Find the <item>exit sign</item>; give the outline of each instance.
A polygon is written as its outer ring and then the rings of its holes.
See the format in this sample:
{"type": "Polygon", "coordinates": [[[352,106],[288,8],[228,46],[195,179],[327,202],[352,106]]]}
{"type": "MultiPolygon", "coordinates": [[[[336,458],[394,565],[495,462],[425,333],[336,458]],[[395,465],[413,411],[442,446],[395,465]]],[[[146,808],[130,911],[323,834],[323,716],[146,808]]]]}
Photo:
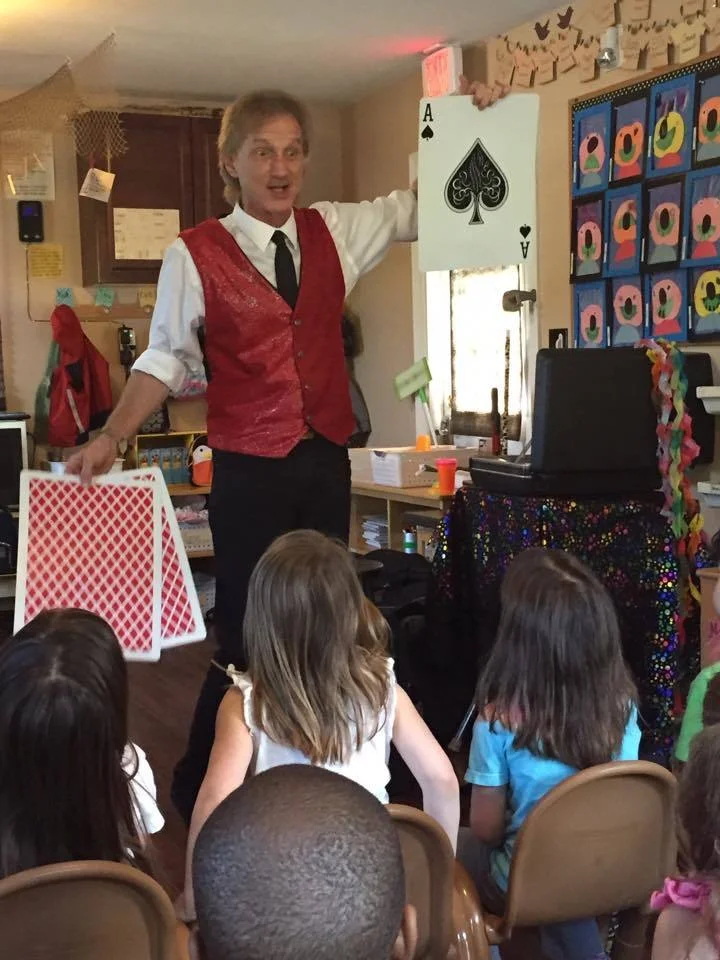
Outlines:
{"type": "Polygon", "coordinates": [[[447,95],[457,92],[459,88],[459,77],[462,73],[462,49],[458,46],[445,46],[431,53],[422,60],[423,97],[438,97],[447,95]]]}

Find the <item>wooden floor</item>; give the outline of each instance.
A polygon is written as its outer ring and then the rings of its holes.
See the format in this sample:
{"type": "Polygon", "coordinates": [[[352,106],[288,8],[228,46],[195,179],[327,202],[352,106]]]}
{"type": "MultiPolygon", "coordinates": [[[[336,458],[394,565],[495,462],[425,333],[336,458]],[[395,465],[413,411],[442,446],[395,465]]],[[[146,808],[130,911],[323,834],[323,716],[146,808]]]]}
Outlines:
{"type": "Polygon", "coordinates": [[[132,663],[128,665],[130,681],[130,736],[147,754],[156,779],[159,806],[167,822],[163,830],[153,838],[160,871],[159,877],[172,896],[180,891],[183,883],[186,830],[183,822],[172,806],[170,799],[170,790],[173,768],[184,752],[188,732],[197,696],[207,670],[214,646],[211,640],[164,651],[158,663],[132,663]]]}

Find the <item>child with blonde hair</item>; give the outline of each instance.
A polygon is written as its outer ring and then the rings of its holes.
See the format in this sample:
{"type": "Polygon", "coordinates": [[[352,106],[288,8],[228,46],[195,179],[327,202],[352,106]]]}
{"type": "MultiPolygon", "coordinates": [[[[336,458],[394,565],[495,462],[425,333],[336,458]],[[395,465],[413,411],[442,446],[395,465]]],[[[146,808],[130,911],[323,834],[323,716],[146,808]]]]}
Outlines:
{"type": "Polygon", "coordinates": [[[384,619],[363,594],[351,554],[341,544],[313,531],[295,531],[276,539],[260,560],[250,580],[244,630],[248,661],[248,673],[227,669],[233,683],[220,705],[210,762],[193,812],[188,845],[185,911],[192,915],[191,866],[195,838],[213,810],[252,773],[287,764],[312,764],[350,777],[386,804],[389,778],[388,761],[392,742],[422,787],[424,809],[440,823],[455,848],[459,821],[459,786],[451,764],[404,691],[395,682],[392,660],[387,656],[389,629],[384,619]]]}

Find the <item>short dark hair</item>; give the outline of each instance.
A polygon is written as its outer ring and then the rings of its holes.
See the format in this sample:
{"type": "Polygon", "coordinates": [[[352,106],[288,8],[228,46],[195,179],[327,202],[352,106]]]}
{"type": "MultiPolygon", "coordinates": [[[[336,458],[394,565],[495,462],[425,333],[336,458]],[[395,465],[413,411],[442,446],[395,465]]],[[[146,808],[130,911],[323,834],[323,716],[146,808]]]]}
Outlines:
{"type": "Polygon", "coordinates": [[[478,708],[492,722],[498,721],[515,732],[514,745],[581,770],[611,760],[621,744],[637,693],[622,654],[619,625],[612,599],[598,577],[578,558],[561,550],[532,548],[521,553],[511,562],[501,586],[501,616],[494,646],[478,686],[478,708]]]}
{"type": "Polygon", "coordinates": [[[200,831],[193,857],[193,882],[200,935],[207,960],[337,960],[388,960],[401,925],[405,898],[403,863],[397,831],[386,809],[365,788],[343,776],[309,765],[291,765],[272,768],[249,780],[220,804],[200,831]]]}

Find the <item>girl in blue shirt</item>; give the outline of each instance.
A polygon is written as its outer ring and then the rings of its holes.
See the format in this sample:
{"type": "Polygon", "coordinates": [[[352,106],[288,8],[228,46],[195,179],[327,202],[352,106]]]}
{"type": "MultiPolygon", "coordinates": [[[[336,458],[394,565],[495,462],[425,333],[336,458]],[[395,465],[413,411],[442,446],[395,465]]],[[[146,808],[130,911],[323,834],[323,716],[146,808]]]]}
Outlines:
{"type": "MultiPolygon", "coordinates": [[[[636,705],[636,690],[622,655],[619,626],[611,597],[596,576],[577,558],[560,550],[528,549],[511,562],[501,587],[501,618],[493,649],[479,682],[477,698],[479,715],[474,727],[466,781],[472,784],[470,831],[461,831],[458,855],[476,881],[481,898],[489,908],[502,914],[515,838],[528,813],[551,789],[578,771],[610,760],[637,760],[640,738],[636,705]]],[[[546,927],[542,941],[548,956],[581,959],[605,956],[594,920],[546,927]]]]}

